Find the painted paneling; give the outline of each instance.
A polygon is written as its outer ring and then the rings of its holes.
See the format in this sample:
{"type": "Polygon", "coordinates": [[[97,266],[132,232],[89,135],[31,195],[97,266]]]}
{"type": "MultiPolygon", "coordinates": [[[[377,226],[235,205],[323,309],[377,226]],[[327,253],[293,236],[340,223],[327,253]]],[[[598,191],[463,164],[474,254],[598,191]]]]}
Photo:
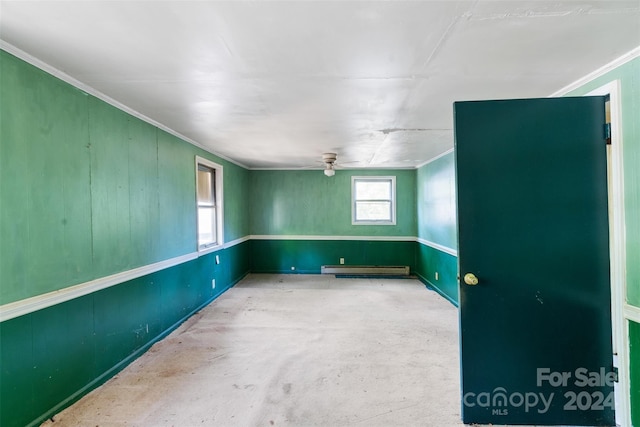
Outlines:
{"type": "Polygon", "coordinates": [[[612,81],[619,80],[621,89],[622,128],[624,168],[624,186],[626,241],[627,300],[630,304],[640,307],[640,265],[637,261],[640,257],[640,204],[640,170],[637,165],[640,164],[640,114],[640,57],[635,59],[613,70],[570,93],[569,95],[584,95],[612,81]]]}
{"type": "Polygon", "coordinates": [[[319,169],[306,171],[251,171],[250,187],[251,205],[251,234],[258,235],[387,236],[416,236],[415,201],[415,170],[338,170],[334,177],[326,177],[319,169]],[[397,206],[397,224],[393,226],[387,225],[351,225],[351,176],[367,175],[396,176],[397,206]]]}
{"type": "MultiPolygon", "coordinates": [[[[196,249],[195,154],[224,164],[226,241],[249,235],[248,171],[183,141],[74,88],[0,50],[0,240],[0,305],[14,302],[150,264],[193,253],[196,249]]],[[[249,242],[244,242],[178,265],[51,306],[0,323],[0,426],[19,426],[35,424],[52,415],[117,372],[197,310],[238,281],[249,271],[249,242]]]]}
{"type": "Polygon", "coordinates": [[[195,251],[197,246],[195,186],[195,155],[200,152],[176,137],[158,129],[158,166],[159,188],[159,224],[156,230],[162,245],[161,258],[169,258],[195,251]]]}
{"type": "Polygon", "coordinates": [[[163,245],[159,235],[155,232],[159,227],[159,193],[158,146],[158,130],[150,124],[136,120],[128,119],[128,127],[129,151],[128,156],[130,215],[130,244],[133,264],[144,265],[164,257],[161,253],[163,245]]]}
{"type": "Polygon", "coordinates": [[[214,156],[76,89],[3,51],[0,55],[1,76],[0,131],[0,188],[2,196],[0,207],[0,283],[0,304],[5,304],[193,252],[196,248],[195,174],[194,158],[196,154],[224,164],[225,170],[225,235],[228,241],[246,236],[249,232],[248,186],[249,171],[214,156]]]}
{"type": "MultiPolygon", "coordinates": [[[[454,155],[452,151],[417,169],[417,206],[418,238],[455,251],[457,251],[457,219],[455,199],[455,178],[454,155]]],[[[416,253],[416,273],[424,283],[433,288],[456,306],[458,303],[457,257],[441,250],[418,242],[416,253]],[[437,271],[439,279],[435,278],[437,271]]]]}
{"type": "MultiPolygon", "coordinates": [[[[131,241],[129,182],[129,160],[128,114],[94,98],[90,98],[89,119],[90,136],[89,140],[91,156],[91,194],[92,246],[94,277],[100,277],[133,268],[131,241]]],[[[60,275],[51,275],[52,280],[59,280],[60,275]]]]}
{"type": "Polygon", "coordinates": [[[633,426],[640,426],[640,363],[637,362],[640,361],[640,324],[629,320],[629,328],[630,358],[631,362],[630,377],[631,403],[631,417],[633,426]]]}
{"type": "Polygon", "coordinates": [[[165,336],[193,313],[219,295],[243,277],[248,272],[247,254],[249,241],[218,252],[221,264],[215,265],[215,254],[210,254],[165,270],[142,277],[23,316],[0,323],[0,356],[3,360],[0,375],[0,425],[9,427],[36,424],[54,414],[122,369],[155,342],[165,336]],[[215,290],[210,286],[213,278],[217,280],[215,290]]]}
{"type": "Polygon", "coordinates": [[[261,273],[295,273],[320,274],[322,265],[338,265],[341,257],[345,259],[345,265],[390,265],[409,266],[412,271],[415,267],[415,242],[409,241],[399,241],[335,240],[251,240],[250,268],[252,272],[261,273]]]}
{"type": "Polygon", "coordinates": [[[37,69],[27,66],[4,52],[0,52],[0,123],[0,232],[0,304],[57,289],[51,277],[64,277],[71,282],[82,282],[92,277],[89,171],[90,157],[88,138],[87,96],[37,69]]]}
{"type": "Polygon", "coordinates": [[[456,219],[455,183],[454,156],[451,152],[425,165],[417,170],[417,205],[418,227],[418,237],[454,250],[457,246],[456,219]]]}
{"type": "Polygon", "coordinates": [[[414,237],[416,230],[415,207],[415,170],[391,170],[369,171],[338,170],[334,177],[327,177],[319,170],[302,171],[251,171],[250,184],[251,206],[251,218],[250,227],[252,235],[274,236],[274,239],[251,240],[251,271],[266,273],[320,273],[321,266],[339,264],[340,258],[345,258],[345,265],[409,265],[413,271],[415,255],[415,242],[409,241],[350,240],[347,236],[363,236],[414,237]],[[351,208],[351,177],[360,175],[396,176],[396,225],[352,225],[351,208]],[[340,239],[330,240],[300,239],[282,240],[282,236],[341,236],[340,239]]]}
{"type": "MultiPolygon", "coordinates": [[[[250,196],[249,192],[250,178],[250,171],[239,167],[228,162],[221,161],[217,163],[223,164],[224,172],[224,238],[226,243],[246,236],[250,234],[250,196]]],[[[200,154],[204,157],[205,153],[200,154]]]]}
{"type": "Polygon", "coordinates": [[[426,245],[418,243],[416,251],[416,273],[422,282],[433,288],[445,298],[457,306],[459,301],[458,294],[457,263],[457,257],[442,251],[426,245]]]}

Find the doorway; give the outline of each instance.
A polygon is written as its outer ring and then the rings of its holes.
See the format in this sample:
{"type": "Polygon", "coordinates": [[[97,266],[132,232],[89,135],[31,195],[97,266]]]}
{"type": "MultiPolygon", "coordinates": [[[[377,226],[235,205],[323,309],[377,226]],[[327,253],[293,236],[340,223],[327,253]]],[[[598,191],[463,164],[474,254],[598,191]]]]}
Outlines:
{"type": "Polygon", "coordinates": [[[610,131],[610,142],[607,148],[607,167],[609,210],[610,241],[611,285],[612,322],[612,329],[614,364],[618,371],[618,382],[614,384],[615,391],[616,413],[616,424],[620,426],[626,426],[631,424],[630,413],[630,394],[628,321],[625,317],[624,310],[626,299],[626,277],[625,273],[626,257],[625,231],[624,192],[623,147],[621,113],[620,83],[616,80],[590,92],[586,96],[608,96],[606,113],[610,131]]]}

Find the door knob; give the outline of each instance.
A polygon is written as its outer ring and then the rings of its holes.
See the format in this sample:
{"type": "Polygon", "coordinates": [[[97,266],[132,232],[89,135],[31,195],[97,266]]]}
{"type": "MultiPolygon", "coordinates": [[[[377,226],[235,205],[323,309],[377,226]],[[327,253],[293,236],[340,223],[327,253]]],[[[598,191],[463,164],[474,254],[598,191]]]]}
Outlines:
{"type": "Polygon", "coordinates": [[[466,274],[465,274],[463,279],[466,284],[471,286],[476,285],[479,283],[478,278],[472,273],[468,273],[466,274]]]}

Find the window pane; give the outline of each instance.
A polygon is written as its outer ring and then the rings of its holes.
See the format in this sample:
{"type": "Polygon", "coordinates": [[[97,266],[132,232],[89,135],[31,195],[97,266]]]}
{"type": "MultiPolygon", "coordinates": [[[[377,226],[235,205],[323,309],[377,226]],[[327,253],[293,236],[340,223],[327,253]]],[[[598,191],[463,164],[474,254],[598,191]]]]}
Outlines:
{"type": "Polygon", "coordinates": [[[376,221],[378,220],[391,221],[391,202],[386,202],[383,201],[379,202],[356,202],[356,220],[361,221],[376,221]]]}
{"type": "Polygon", "coordinates": [[[198,245],[201,246],[216,242],[216,235],[215,208],[209,207],[198,207],[198,245]]]}
{"type": "Polygon", "coordinates": [[[391,200],[391,181],[387,180],[383,181],[371,181],[357,180],[355,183],[356,200],[391,200]]]}
{"type": "Polygon", "coordinates": [[[212,170],[201,165],[198,166],[197,181],[197,189],[198,205],[202,204],[213,205],[215,199],[214,195],[213,174],[213,170],[212,170]]]}

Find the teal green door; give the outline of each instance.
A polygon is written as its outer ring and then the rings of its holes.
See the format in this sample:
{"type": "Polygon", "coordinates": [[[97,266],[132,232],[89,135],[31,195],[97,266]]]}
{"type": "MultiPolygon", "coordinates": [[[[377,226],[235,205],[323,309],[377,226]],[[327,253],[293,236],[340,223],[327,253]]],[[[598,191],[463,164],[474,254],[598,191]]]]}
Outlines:
{"type": "Polygon", "coordinates": [[[603,97],[582,97],[454,103],[458,216],[462,417],[465,423],[553,425],[614,425],[613,382],[607,196],[606,143],[604,137],[605,111],[603,97]]]}

